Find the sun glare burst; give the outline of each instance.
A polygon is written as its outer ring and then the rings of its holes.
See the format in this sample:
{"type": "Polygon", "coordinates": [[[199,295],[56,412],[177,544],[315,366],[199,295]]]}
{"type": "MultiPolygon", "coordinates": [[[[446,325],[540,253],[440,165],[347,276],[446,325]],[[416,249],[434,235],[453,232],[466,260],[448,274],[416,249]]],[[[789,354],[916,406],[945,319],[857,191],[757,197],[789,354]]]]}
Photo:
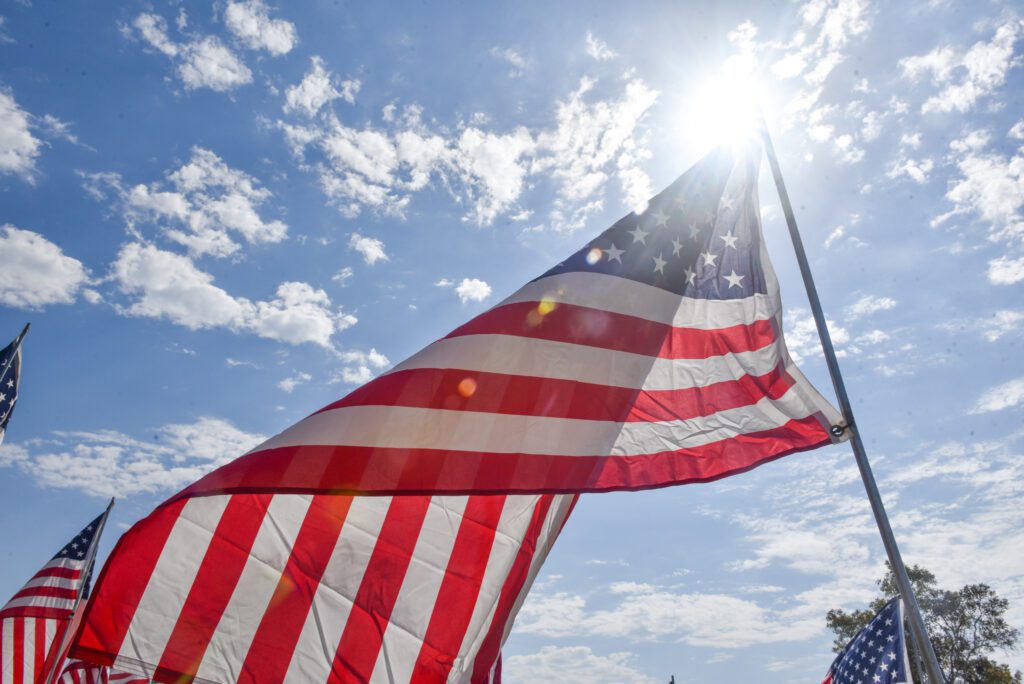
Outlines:
{"type": "Polygon", "coordinates": [[[703,149],[708,149],[722,144],[745,145],[759,136],[762,107],[768,107],[770,98],[762,80],[751,74],[730,73],[724,70],[716,76],[707,78],[696,86],[685,100],[683,116],[683,132],[690,143],[703,149]]]}

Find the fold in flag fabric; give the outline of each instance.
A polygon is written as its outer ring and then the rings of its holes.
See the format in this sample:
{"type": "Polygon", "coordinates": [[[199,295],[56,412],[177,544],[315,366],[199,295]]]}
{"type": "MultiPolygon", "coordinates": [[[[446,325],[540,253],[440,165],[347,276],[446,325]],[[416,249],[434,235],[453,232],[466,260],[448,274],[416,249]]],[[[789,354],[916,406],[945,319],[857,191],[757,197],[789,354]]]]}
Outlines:
{"type": "Polygon", "coordinates": [[[865,682],[875,684],[913,684],[904,635],[904,614],[900,597],[896,596],[843,648],[830,667],[822,684],[844,684],[848,682],[865,682]]]}
{"type": "Polygon", "coordinates": [[[73,656],[162,681],[357,682],[485,682],[494,675],[499,651],[528,588],[579,492],[647,488],[722,478],[789,453],[827,444],[840,417],[794,366],[784,345],[779,290],[762,241],[756,186],[760,152],[721,149],[709,155],[652,200],[643,214],[631,213],[577,252],[505,300],[386,373],[175,495],[121,538],[107,565],[72,652],[73,656]]]}
{"type": "Polygon", "coordinates": [[[831,443],[830,427],[843,422],[838,412],[811,386],[790,359],[783,337],[781,296],[761,232],[757,185],[761,148],[737,152],[726,146],[711,153],[652,200],[644,213],[627,215],[571,256],[494,307],[352,393],[313,414],[191,486],[182,495],[241,492],[494,493],[582,492],[646,488],[717,479],[790,453],[831,443]]]}
{"type": "Polygon", "coordinates": [[[87,583],[85,575],[88,551],[100,526],[102,514],[75,536],[18,591],[0,610],[0,684],[35,684],[45,673],[72,618],[77,600],[87,583]]]}
{"type": "Polygon", "coordinates": [[[514,618],[577,497],[567,495],[358,497],[261,494],[183,498],[160,508],[121,539],[98,582],[71,656],[163,682],[462,682],[500,682],[499,654],[514,618]]]}

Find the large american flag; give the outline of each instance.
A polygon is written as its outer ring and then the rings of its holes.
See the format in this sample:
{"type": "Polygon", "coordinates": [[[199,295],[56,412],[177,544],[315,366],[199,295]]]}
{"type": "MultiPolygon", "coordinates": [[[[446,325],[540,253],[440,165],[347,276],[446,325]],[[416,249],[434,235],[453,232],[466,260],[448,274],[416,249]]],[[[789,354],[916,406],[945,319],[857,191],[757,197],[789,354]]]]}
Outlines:
{"type": "Polygon", "coordinates": [[[757,185],[761,149],[737,152],[725,146],[709,155],[650,201],[647,211],[627,215],[571,256],[494,307],[362,387],[308,417],[185,490],[184,495],[258,491],[410,493],[569,492],[637,489],[716,479],[795,451],[814,448],[832,442],[831,427],[843,422],[837,411],[809,384],[791,360],[783,340],[780,292],[761,235],[757,185]]]}
{"type": "Polygon", "coordinates": [[[44,673],[44,666],[55,657],[54,651],[71,620],[77,599],[88,583],[85,576],[89,549],[100,527],[102,514],[75,536],[18,591],[0,610],[0,684],[34,684],[44,673]]]}
{"type": "Polygon", "coordinates": [[[899,595],[889,601],[877,615],[843,648],[830,667],[822,684],[913,684],[904,636],[902,604],[899,595]]]}
{"type": "Polygon", "coordinates": [[[18,397],[18,390],[20,378],[22,358],[20,346],[24,333],[0,351],[0,443],[2,443],[18,397]]]}
{"type": "Polygon", "coordinates": [[[723,148],[708,156],[652,200],[645,213],[628,215],[576,253],[502,302],[386,373],[175,495],[123,537],[108,562],[73,655],[166,682],[193,675],[200,681],[426,681],[485,682],[491,675],[517,610],[579,492],[645,488],[720,478],[795,451],[827,444],[840,417],[794,367],[783,343],[778,285],[764,251],[756,189],[759,156],[723,148]]]}

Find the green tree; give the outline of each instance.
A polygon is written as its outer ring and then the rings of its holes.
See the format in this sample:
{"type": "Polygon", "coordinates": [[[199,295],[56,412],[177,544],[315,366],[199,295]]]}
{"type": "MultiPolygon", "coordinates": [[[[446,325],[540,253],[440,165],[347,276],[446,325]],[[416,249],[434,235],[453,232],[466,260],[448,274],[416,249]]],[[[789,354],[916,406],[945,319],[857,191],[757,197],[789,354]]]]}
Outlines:
{"type": "MultiPolygon", "coordinates": [[[[966,585],[956,592],[937,588],[934,574],[916,564],[907,570],[947,684],[1022,684],[1021,671],[1011,672],[1009,666],[992,661],[988,656],[997,650],[1004,651],[1013,648],[1019,637],[1019,631],[1011,627],[1004,618],[1009,603],[984,584],[966,585]]],[[[834,650],[838,652],[882,609],[888,598],[898,593],[894,574],[887,563],[887,575],[878,582],[881,596],[873,601],[868,609],[848,612],[838,609],[830,610],[826,616],[826,625],[835,633],[834,650]]],[[[921,681],[916,662],[911,662],[915,681],[921,681]]]]}

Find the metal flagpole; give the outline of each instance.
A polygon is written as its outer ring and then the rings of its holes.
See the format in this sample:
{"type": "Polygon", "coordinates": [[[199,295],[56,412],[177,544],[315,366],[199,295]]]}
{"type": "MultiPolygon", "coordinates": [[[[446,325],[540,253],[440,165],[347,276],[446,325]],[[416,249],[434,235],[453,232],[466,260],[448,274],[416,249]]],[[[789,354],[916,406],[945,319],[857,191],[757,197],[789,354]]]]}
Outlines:
{"type": "Polygon", "coordinates": [[[851,445],[886,552],[902,597],[909,607],[908,618],[911,635],[918,652],[923,655],[924,665],[930,684],[943,684],[943,678],[939,664],[925,627],[924,622],[877,487],[861,437],[855,423],[853,413],[821,306],[774,148],[764,117],[760,115],[761,134],[797,258],[828,368],[846,426],[832,426],[832,432],[837,436],[848,430],[851,445]]]}
{"type": "Polygon", "coordinates": [[[9,357],[5,362],[3,367],[0,371],[0,377],[2,377],[6,374],[19,350],[22,342],[30,327],[30,323],[26,323],[26,324],[21,332],[15,339],[13,346],[13,351],[9,357]]]}
{"type": "Polygon", "coordinates": [[[86,582],[89,580],[97,553],[99,541],[110,513],[115,503],[115,499],[111,498],[109,504],[99,522],[99,526],[88,548],[84,568],[82,585],[75,600],[68,626],[63,633],[59,647],[54,653],[54,661],[44,681],[48,684],[53,684],[60,675],[60,671],[64,660],[63,656],[68,645],[75,616],[86,588],[86,582]]]}

